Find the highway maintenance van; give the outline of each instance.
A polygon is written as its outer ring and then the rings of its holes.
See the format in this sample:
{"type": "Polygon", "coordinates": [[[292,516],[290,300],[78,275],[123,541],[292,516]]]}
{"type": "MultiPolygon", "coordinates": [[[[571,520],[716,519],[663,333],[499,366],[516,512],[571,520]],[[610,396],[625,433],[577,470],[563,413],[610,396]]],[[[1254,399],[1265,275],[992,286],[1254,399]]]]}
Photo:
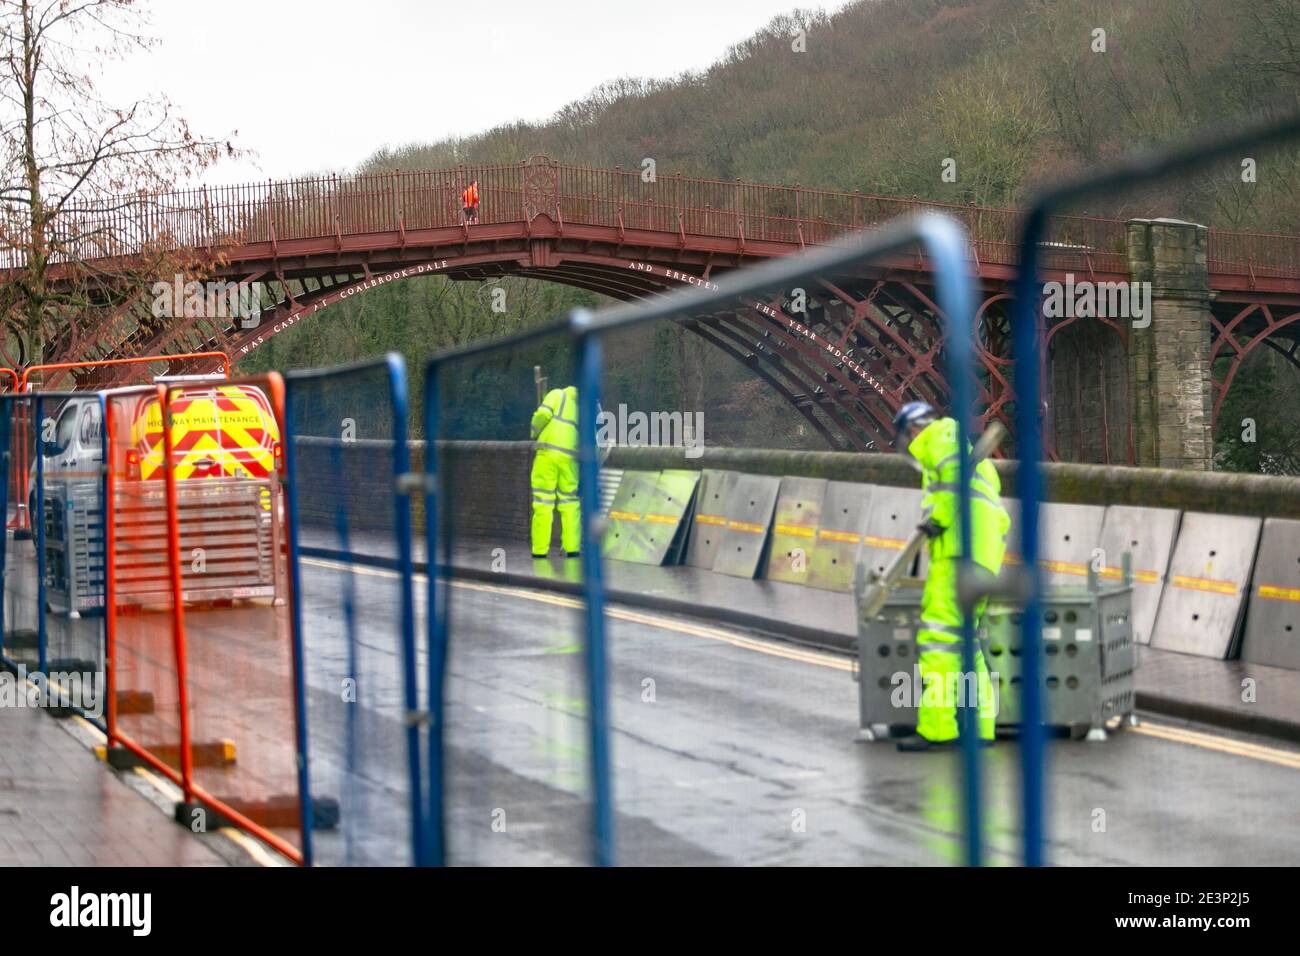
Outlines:
{"type": "MultiPolygon", "coordinates": [[[[184,602],[201,603],[249,599],[282,599],[286,590],[282,555],[285,530],[281,476],[283,461],[279,427],[267,395],[256,386],[220,382],[178,383],[170,405],[184,602]]],[[[171,587],[168,554],[164,435],[158,395],[133,389],[103,393],[115,430],[109,461],[113,482],[114,578],[119,605],[167,603],[171,587]]],[[[103,521],[94,522],[92,507],[75,507],[76,498],[89,502],[97,489],[102,499],[102,481],[89,484],[81,476],[102,474],[103,442],[99,395],[68,399],[59,409],[44,453],[47,551],[62,544],[70,560],[81,550],[71,539],[85,534],[85,548],[102,550],[103,521]],[[82,523],[71,519],[79,512],[93,517],[82,523]]],[[[103,601],[102,572],[96,588],[78,588],[83,600],[70,600],[68,610],[81,610],[76,604],[103,601]]],[[[35,503],[35,469],[30,482],[32,507],[35,503]]]]}

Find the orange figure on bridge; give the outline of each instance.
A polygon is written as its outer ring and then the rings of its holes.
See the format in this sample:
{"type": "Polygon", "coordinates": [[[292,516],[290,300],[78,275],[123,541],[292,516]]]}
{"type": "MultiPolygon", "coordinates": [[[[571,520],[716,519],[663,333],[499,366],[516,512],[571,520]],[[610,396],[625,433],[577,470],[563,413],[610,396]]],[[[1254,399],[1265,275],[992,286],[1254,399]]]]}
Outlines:
{"type": "Polygon", "coordinates": [[[473,180],[470,184],[462,193],[465,224],[477,224],[478,218],[479,194],[477,180],[473,180]]]}

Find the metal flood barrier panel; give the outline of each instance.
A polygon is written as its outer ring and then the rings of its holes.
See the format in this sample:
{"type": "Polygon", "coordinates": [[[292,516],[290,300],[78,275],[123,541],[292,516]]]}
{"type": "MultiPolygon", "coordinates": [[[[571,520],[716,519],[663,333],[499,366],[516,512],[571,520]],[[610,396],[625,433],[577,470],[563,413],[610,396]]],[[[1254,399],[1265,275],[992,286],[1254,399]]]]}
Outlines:
{"type": "Polygon", "coordinates": [[[731,489],[725,513],[727,521],[713,566],[714,571],[739,577],[753,578],[757,572],[762,557],[773,515],[781,479],[775,477],[740,474],[731,489]]]}
{"type": "Polygon", "coordinates": [[[656,566],[673,562],[682,542],[683,519],[688,515],[700,477],[699,472],[669,469],[658,472],[629,471],[625,473],[608,514],[608,523],[603,545],[606,558],[656,566]]]}
{"type": "MultiPolygon", "coordinates": [[[[1073,738],[1104,738],[1107,729],[1115,729],[1135,711],[1136,654],[1131,625],[1131,581],[1112,583],[1090,574],[1084,586],[1059,586],[1046,590],[1043,602],[1043,651],[1041,668],[1047,725],[1068,733],[1073,738]]],[[[858,665],[854,676],[859,684],[859,733],[863,740],[881,740],[914,732],[922,685],[916,649],[916,635],[920,625],[922,588],[912,587],[895,589],[876,618],[858,615],[858,665]]],[[[993,603],[983,617],[978,635],[994,687],[998,730],[1013,731],[1020,727],[1022,682],[1021,609],[1002,603],[993,603]]]]}
{"type": "Polygon", "coordinates": [[[1100,547],[1102,551],[1099,573],[1107,581],[1118,581],[1122,575],[1122,555],[1129,554],[1133,579],[1132,615],[1134,640],[1140,644],[1148,644],[1151,638],[1181,517],[1179,510],[1117,505],[1107,506],[1102,528],[1100,547]]]}
{"type": "Polygon", "coordinates": [[[659,564],[679,564],[684,553],[697,491],[701,476],[699,471],[676,469],[665,469],[661,474],[656,490],[658,502],[658,509],[654,517],[655,522],[671,532],[668,544],[659,564]]]}
{"type": "Polygon", "coordinates": [[[810,560],[815,554],[818,542],[817,537],[828,482],[824,479],[784,476],[781,481],[775,509],[770,551],[762,576],[768,579],[800,584],[810,584],[810,560]]]}
{"type": "Polygon", "coordinates": [[[1040,562],[1044,572],[1043,578],[1045,586],[1078,586],[1085,581],[1096,548],[1100,546],[1105,506],[1053,503],[1044,503],[1040,510],[1041,544],[1040,562]]]}
{"type": "Polygon", "coordinates": [[[624,472],[610,507],[607,528],[603,543],[603,553],[606,558],[622,560],[636,560],[633,551],[637,544],[637,531],[643,516],[654,495],[654,486],[659,473],[650,471],[630,470],[624,472]]]}
{"type": "Polygon", "coordinates": [[[702,473],[688,535],[685,562],[689,566],[707,569],[713,568],[726,524],[725,509],[733,488],[739,476],[737,472],[705,469],[702,473]]]}
{"type": "Polygon", "coordinates": [[[1152,647],[1220,659],[1228,656],[1241,619],[1262,524],[1260,518],[1192,513],[1184,513],[1150,643],[1152,647]]]}
{"type": "Polygon", "coordinates": [[[921,503],[923,495],[919,489],[872,486],[870,492],[862,534],[861,549],[856,559],[867,572],[875,571],[883,572],[903,546],[921,520],[921,503]]]}
{"type": "Polygon", "coordinates": [[[1241,650],[1241,659],[1256,664],[1300,670],[1300,521],[1269,517],[1264,522],[1247,611],[1246,629],[1241,650]]]}
{"type": "Polygon", "coordinates": [[[600,495],[600,505],[602,514],[608,514],[623,477],[624,470],[604,467],[600,471],[599,477],[600,495]]]}
{"type": "Polygon", "coordinates": [[[863,546],[863,536],[869,507],[875,493],[881,490],[869,485],[831,480],[827,486],[808,583],[813,587],[846,593],[852,590],[855,566],[863,546]]]}
{"type": "MultiPolygon", "coordinates": [[[[1039,511],[1039,564],[1045,585],[1077,586],[1084,580],[1094,559],[1094,550],[1100,546],[1105,510],[1104,506],[1068,504],[1043,502],[1039,511]]],[[[1021,504],[1017,499],[1003,498],[1003,504],[1012,520],[1007,536],[1008,546],[1003,566],[1018,566],[1022,564],[1017,545],[1020,536],[1021,504]]]]}

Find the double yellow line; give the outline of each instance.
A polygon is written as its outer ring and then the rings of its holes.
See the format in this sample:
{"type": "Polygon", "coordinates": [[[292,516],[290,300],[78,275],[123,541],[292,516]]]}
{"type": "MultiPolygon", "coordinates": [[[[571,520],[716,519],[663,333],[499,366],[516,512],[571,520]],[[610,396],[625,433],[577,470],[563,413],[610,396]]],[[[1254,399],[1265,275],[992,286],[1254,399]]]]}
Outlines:
{"type": "MultiPolygon", "coordinates": [[[[262,843],[232,826],[221,826],[212,831],[240,847],[254,862],[264,867],[276,867],[288,865],[284,859],[271,854],[262,843]]],[[[171,782],[150,769],[138,766],[133,768],[133,772],[148,783],[168,801],[177,803],[183,797],[182,791],[171,782]]],[[[99,727],[79,714],[74,718],[82,729],[100,742],[93,747],[94,756],[103,761],[107,760],[106,753],[107,737],[99,727]]]]}
{"type": "Polygon", "coordinates": [[[1300,769],[1300,753],[1274,748],[1169,725],[1153,724],[1145,721],[1129,729],[1130,732],[1228,754],[1266,762],[1293,769],[1300,769]]]}

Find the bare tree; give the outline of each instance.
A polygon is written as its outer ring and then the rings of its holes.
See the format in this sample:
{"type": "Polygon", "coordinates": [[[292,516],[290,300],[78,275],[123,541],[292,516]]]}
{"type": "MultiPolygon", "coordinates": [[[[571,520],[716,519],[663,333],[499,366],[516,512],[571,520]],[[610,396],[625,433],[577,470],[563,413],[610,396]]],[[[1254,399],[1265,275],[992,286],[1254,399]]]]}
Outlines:
{"type": "Polygon", "coordinates": [[[148,23],[135,0],[0,0],[0,256],[5,275],[0,301],[8,362],[28,365],[75,352],[91,337],[114,342],[144,320],[149,288],[158,277],[197,268],[171,232],[179,223],[161,214],[154,197],[191,177],[234,148],[227,142],[196,136],[163,96],[114,105],[100,96],[96,75],[105,63],[147,50],[155,41],[144,33],[148,23]]]}

